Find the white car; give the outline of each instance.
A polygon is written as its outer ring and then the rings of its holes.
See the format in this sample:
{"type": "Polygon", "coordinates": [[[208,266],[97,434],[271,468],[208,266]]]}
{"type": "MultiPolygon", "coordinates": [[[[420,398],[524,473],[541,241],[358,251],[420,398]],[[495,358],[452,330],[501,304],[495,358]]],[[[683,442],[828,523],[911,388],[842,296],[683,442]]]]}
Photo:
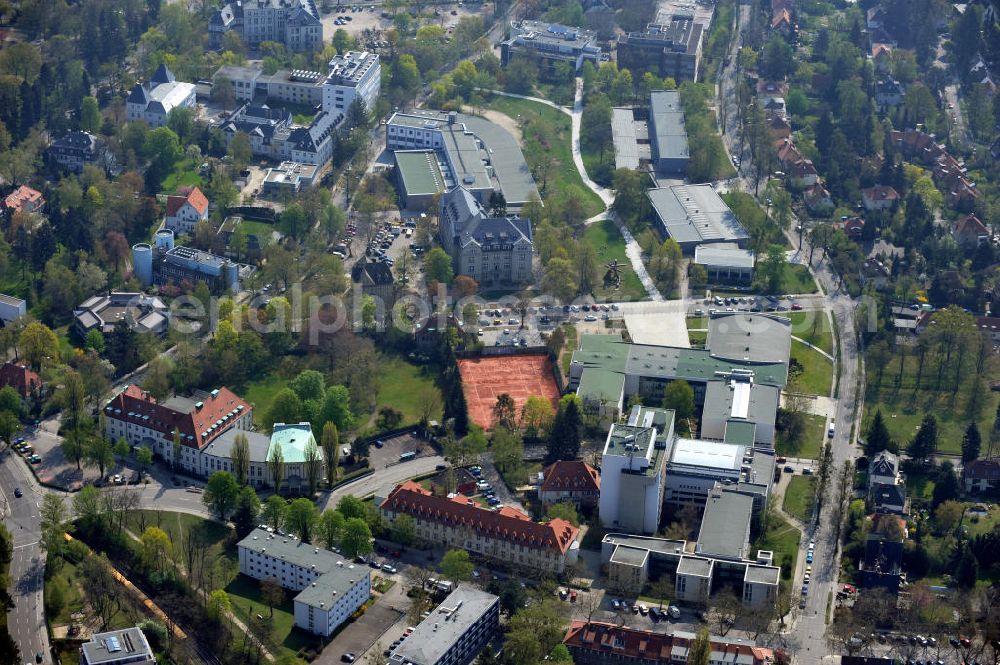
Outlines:
{"type": "Polygon", "coordinates": [[[481,328],[479,328],[478,331],[478,336],[483,336],[484,334],[484,330],[481,328]]]}
{"type": "Polygon", "coordinates": [[[588,322],[592,322],[597,321],[597,317],[593,315],[588,315],[584,317],[584,320],[588,322]]]}

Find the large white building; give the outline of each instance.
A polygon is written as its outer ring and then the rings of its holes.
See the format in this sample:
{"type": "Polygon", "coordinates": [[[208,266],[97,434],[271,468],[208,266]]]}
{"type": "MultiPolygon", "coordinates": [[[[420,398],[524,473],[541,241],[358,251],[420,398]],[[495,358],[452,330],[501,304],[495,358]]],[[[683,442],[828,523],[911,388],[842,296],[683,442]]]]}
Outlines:
{"type": "Polygon", "coordinates": [[[674,413],[667,410],[636,405],[631,411],[625,424],[616,423],[611,426],[602,455],[599,512],[601,523],[606,529],[620,529],[631,533],[654,534],[659,530],[665,487],[664,473],[667,456],[667,446],[674,434],[674,413]]]}
{"type": "Polygon", "coordinates": [[[283,588],[299,593],[293,598],[295,625],[303,630],[326,637],[330,635],[371,597],[370,569],[363,565],[356,565],[333,552],[301,541],[293,536],[273,533],[258,527],[238,544],[240,573],[257,580],[273,580],[283,588]]]}
{"type": "Polygon", "coordinates": [[[322,49],[323,35],[318,9],[314,0],[235,0],[224,5],[211,15],[208,26],[210,46],[214,48],[222,48],[225,32],[236,31],[247,45],[256,45],[265,41],[281,42],[291,51],[313,51],[322,49]]]}
{"type": "Polygon", "coordinates": [[[469,665],[499,630],[499,597],[464,584],[460,584],[430,615],[422,621],[404,642],[392,651],[387,665],[469,665]]]}
{"type": "Polygon", "coordinates": [[[124,390],[109,401],[104,409],[107,435],[113,442],[123,438],[132,446],[146,446],[169,463],[173,462],[174,455],[173,448],[174,432],[178,431],[181,445],[178,466],[188,472],[194,474],[203,473],[202,450],[229,430],[250,430],[252,426],[252,407],[225,387],[191,397],[174,396],[160,404],[150,393],[135,385],[128,385],[124,390]]]}
{"type": "Polygon", "coordinates": [[[174,108],[194,108],[196,101],[195,84],[176,81],[173,74],[165,64],[161,64],[147,84],[136,84],[126,100],[126,112],[128,121],[145,121],[152,129],[166,124],[169,114],[174,108]]]}
{"type": "Polygon", "coordinates": [[[80,665],[152,665],[156,664],[156,658],[145,636],[137,626],[124,629],[110,631],[91,635],[90,641],[82,644],[80,650],[80,665]]]}
{"type": "Polygon", "coordinates": [[[381,87],[381,68],[378,54],[366,51],[349,51],[341,55],[337,54],[329,63],[329,73],[323,85],[323,109],[331,113],[346,113],[356,97],[364,101],[366,111],[373,112],[381,87]]]}
{"type": "Polygon", "coordinates": [[[459,186],[441,196],[439,223],[441,241],[444,248],[452,258],[455,265],[455,273],[470,276],[483,286],[493,286],[522,284],[531,280],[533,251],[532,225],[529,219],[515,216],[492,217],[487,214],[482,205],[466,188],[459,186]]]}

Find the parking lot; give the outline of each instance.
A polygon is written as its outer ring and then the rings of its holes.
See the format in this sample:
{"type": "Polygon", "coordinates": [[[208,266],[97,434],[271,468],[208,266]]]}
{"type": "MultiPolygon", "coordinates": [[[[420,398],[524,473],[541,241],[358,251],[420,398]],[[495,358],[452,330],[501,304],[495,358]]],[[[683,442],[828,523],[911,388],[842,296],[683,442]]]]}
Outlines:
{"type": "Polygon", "coordinates": [[[400,463],[400,456],[405,453],[414,452],[418,453],[414,457],[437,454],[428,442],[411,433],[407,433],[391,437],[379,439],[372,443],[369,449],[369,463],[372,469],[380,469],[400,463]]]}
{"type": "Polygon", "coordinates": [[[518,308],[511,306],[503,307],[495,303],[480,308],[476,331],[486,346],[517,346],[524,347],[539,346],[544,343],[543,336],[549,333],[562,323],[592,324],[599,328],[604,326],[604,321],[624,318],[619,304],[587,304],[579,305],[527,307],[522,323],[521,312],[518,308]]]}

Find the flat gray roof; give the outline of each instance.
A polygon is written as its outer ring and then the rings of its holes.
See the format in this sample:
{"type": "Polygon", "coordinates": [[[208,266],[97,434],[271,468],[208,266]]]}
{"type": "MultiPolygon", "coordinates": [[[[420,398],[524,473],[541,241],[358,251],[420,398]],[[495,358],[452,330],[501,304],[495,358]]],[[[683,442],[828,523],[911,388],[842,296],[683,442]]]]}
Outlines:
{"type": "Polygon", "coordinates": [[[499,603],[499,597],[465,584],[459,584],[457,588],[425,619],[419,624],[406,640],[395,649],[390,659],[393,665],[406,662],[416,665],[436,665],[447,652],[477,621],[499,603]]]}
{"type": "Polygon", "coordinates": [[[356,582],[369,574],[369,568],[365,566],[357,566],[337,553],[303,542],[290,535],[273,534],[261,528],[257,528],[241,541],[237,546],[275,558],[306,569],[314,568],[322,574],[311,586],[304,588],[295,599],[308,605],[319,606],[322,602],[332,607],[334,595],[342,595],[348,592],[356,582]]]}
{"type": "Polygon", "coordinates": [[[611,562],[634,566],[643,566],[649,555],[649,550],[645,548],[638,548],[625,545],[619,545],[615,550],[611,558],[611,562]]]}
{"type": "Polygon", "coordinates": [[[205,447],[202,452],[219,457],[232,458],[232,450],[236,437],[242,434],[247,438],[250,455],[250,461],[263,463],[267,461],[267,455],[270,444],[270,437],[259,432],[231,428],[224,432],[205,447]]]}
{"type": "Polygon", "coordinates": [[[748,565],[746,571],[744,581],[754,583],[778,586],[780,575],[780,568],[774,566],[752,565],[748,565]]]}
{"type": "Polygon", "coordinates": [[[607,533],[603,539],[603,543],[636,549],[641,549],[664,555],[680,555],[684,553],[686,541],[633,535],[620,533],[607,533]]]}
{"type": "Polygon", "coordinates": [[[728,268],[753,269],[754,265],[754,252],[747,249],[741,249],[736,243],[715,243],[707,245],[698,245],[695,249],[694,262],[706,266],[728,268]]]}
{"type": "Polygon", "coordinates": [[[680,243],[726,242],[745,241],[750,237],[729,208],[710,184],[701,185],[680,185],[664,188],[655,188],[648,191],[648,197],[662,224],[666,233],[680,243]]]}
{"type": "Polygon", "coordinates": [[[727,418],[740,419],[754,423],[774,424],[780,393],[779,389],[773,386],[727,381],[708,382],[705,394],[703,412],[707,414],[722,415],[727,418]]]}
{"type": "Polygon", "coordinates": [[[677,574],[693,575],[700,577],[711,577],[714,562],[710,559],[688,556],[682,556],[678,564],[677,574]]]}
{"type": "Polygon", "coordinates": [[[145,655],[146,659],[152,660],[154,655],[142,631],[137,626],[129,628],[94,634],[89,642],[84,643],[82,647],[85,663],[92,665],[121,662],[132,662],[140,660],[140,656],[145,655]]]}
{"type": "Polygon", "coordinates": [[[641,160],[651,160],[650,147],[648,143],[648,125],[643,121],[634,120],[634,111],[630,108],[613,108],[612,124],[613,140],[615,151],[615,168],[639,169],[641,160]],[[644,145],[639,143],[640,139],[647,141],[644,145]]]}
{"type": "Polygon", "coordinates": [[[650,122],[653,129],[652,136],[656,152],[655,159],[685,159],[689,157],[689,150],[687,134],[684,122],[684,116],[681,104],[679,91],[656,90],[650,92],[650,122]]]}
{"type": "Polygon", "coordinates": [[[696,547],[696,553],[737,560],[744,559],[747,553],[750,531],[750,524],[753,508],[753,498],[744,494],[714,489],[710,493],[706,504],[696,547]]]}
{"type": "Polygon", "coordinates": [[[718,312],[710,316],[705,346],[714,358],[755,362],[789,362],[791,338],[789,318],[761,313],[737,312],[718,312]]]}

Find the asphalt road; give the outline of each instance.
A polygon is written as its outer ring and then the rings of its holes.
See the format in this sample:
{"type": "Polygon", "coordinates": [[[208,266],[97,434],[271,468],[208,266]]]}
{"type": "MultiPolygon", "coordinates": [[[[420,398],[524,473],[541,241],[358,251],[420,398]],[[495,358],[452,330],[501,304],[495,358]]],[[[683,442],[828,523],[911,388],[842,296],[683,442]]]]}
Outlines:
{"type": "Polygon", "coordinates": [[[10,635],[19,648],[23,662],[34,662],[35,654],[41,652],[45,663],[51,663],[48,638],[44,620],[42,592],[45,556],[39,544],[40,532],[39,508],[41,497],[24,463],[11,450],[0,452],[0,507],[3,511],[5,525],[13,536],[13,556],[10,568],[11,594],[14,606],[8,613],[7,619],[10,635]],[[19,499],[14,496],[14,488],[21,488],[25,495],[19,499]]]}
{"type": "MultiPolygon", "coordinates": [[[[828,503],[821,512],[817,523],[811,524],[803,535],[792,595],[792,622],[790,630],[780,637],[803,665],[819,663],[830,650],[825,636],[827,608],[836,591],[840,552],[835,536],[835,509],[828,503]],[[797,609],[806,549],[811,539],[815,541],[812,581],[804,610],[797,609]]],[[[863,376],[861,350],[858,346],[854,314],[858,303],[837,288],[838,280],[825,259],[811,267],[825,298],[825,309],[831,312],[839,330],[837,352],[839,376],[837,386],[836,431],[832,440],[833,464],[831,487],[835,487],[837,474],[843,463],[858,456],[855,444],[863,400],[863,392],[859,390],[859,377],[863,376]]],[[[720,106],[725,105],[723,139],[731,155],[740,155],[742,159],[740,174],[733,184],[746,191],[753,191],[752,184],[741,174],[750,173],[750,155],[743,152],[737,117],[735,83],[736,70],[735,63],[740,40],[734,38],[728,65],[720,76],[718,92],[720,106]]],[[[800,246],[798,234],[785,232],[800,257],[808,257],[808,242],[800,246]]],[[[740,5],[737,30],[748,21],[750,6],[740,5]]],[[[798,224],[798,220],[792,220],[792,229],[798,224]]]]}

